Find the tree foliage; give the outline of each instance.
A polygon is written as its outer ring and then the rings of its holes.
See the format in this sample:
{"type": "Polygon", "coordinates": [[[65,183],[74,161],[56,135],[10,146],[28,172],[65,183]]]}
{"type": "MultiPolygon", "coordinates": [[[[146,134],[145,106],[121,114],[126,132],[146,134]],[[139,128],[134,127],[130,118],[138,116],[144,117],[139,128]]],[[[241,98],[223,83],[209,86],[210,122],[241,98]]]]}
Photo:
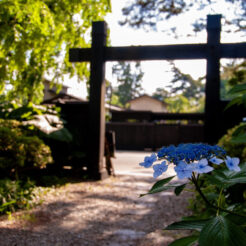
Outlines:
{"type": "Polygon", "coordinates": [[[188,99],[192,99],[193,98],[198,100],[200,97],[204,95],[205,90],[204,77],[201,77],[197,79],[192,78],[191,74],[187,74],[183,73],[178,67],[176,67],[173,62],[172,67],[172,71],[174,76],[172,80],[171,81],[171,85],[168,86],[170,89],[171,94],[181,94],[188,99]]]}
{"type": "MultiPolygon", "coordinates": [[[[194,9],[201,10],[208,6],[212,9],[214,4],[218,1],[204,0],[133,0],[126,5],[122,10],[124,16],[124,20],[120,22],[123,25],[127,25],[134,28],[156,29],[157,23],[164,20],[187,12],[194,9]]],[[[246,0],[224,0],[224,2],[231,3],[231,8],[235,11],[235,16],[231,19],[226,19],[226,25],[234,25],[238,27],[238,30],[245,30],[246,28],[245,20],[246,8],[246,0]]],[[[198,31],[205,27],[204,22],[206,20],[199,18],[193,23],[193,30],[198,31]]]]}
{"type": "Polygon", "coordinates": [[[153,95],[154,98],[167,102],[168,111],[173,113],[194,112],[203,112],[205,103],[205,86],[203,77],[197,78],[199,79],[194,79],[191,75],[183,73],[178,67],[176,67],[174,63],[171,63],[172,66],[173,78],[170,83],[167,87],[167,89],[161,88],[157,88],[153,95]]]}
{"type": "Polygon", "coordinates": [[[124,105],[130,100],[140,95],[143,91],[141,83],[144,73],[142,72],[140,62],[136,62],[134,66],[131,63],[127,62],[120,62],[118,63],[112,67],[112,72],[117,78],[118,87],[115,89],[114,94],[118,97],[119,103],[119,104],[124,105]]]}
{"type": "Polygon", "coordinates": [[[102,0],[98,1],[90,0],[62,0],[58,1],[52,0],[1,0],[0,6],[0,94],[6,94],[6,90],[9,90],[8,97],[22,103],[29,101],[38,102],[42,99],[43,87],[42,81],[46,75],[55,83],[61,82],[66,74],[70,76],[77,75],[80,80],[88,76],[88,64],[82,63],[71,64],[68,60],[68,49],[74,47],[87,47],[90,42],[88,35],[92,21],[101,20],[110,9],[110,0],[102,0]]]}
{"type": "Polygon", "coordinates": [[[170,92],[167,90],[163,88],[156,88],[156,90],[153,94],[152,97],[161,101],[163,101],[167,98],[170,97],[170,92]]]}

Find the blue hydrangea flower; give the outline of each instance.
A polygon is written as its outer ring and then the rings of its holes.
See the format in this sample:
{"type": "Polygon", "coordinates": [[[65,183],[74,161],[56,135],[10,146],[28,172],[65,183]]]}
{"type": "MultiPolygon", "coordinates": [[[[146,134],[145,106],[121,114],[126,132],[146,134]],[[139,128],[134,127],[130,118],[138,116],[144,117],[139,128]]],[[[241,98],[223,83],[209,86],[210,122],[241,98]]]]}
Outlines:
{"type": "Polygon", "coordinates": [[[227,156],[225,161],[226,165],[227,166],[229,170],[235,171],[239,171],[241,170],[239,166],[238,166],[240,161],[239,158],[233,157],[235,158],[232,158],[228,156],[227,156]]]}
{"type": "Polygon", "coordinates": [[[207,173],[212,171],[214,169],[207,163],[210,162],[219,166],[224,160],[226,164],[229,169],[234,171],[238,171],[240,170],[238,158],[232,158],[228,156],[226,158],[226,151],[219,146],[215,145],[211,145],[199,143],[193,144],[190,143],[186,144],[180,144],[177,146],[172,145],[167,147],[162,147],[157,153],[157,155],[153,153],[151,156],[145,157],[144,162],[140,163],[140,166],[143,166],[147,168],[153,166],[154,172],[153,176],[156,178],[166,171],[170,162],[176,165],[175,170],[179,179],[187,178],[191,178],[192,172],[201,173],[207,173]],[[164,159],[165,161],[159,164],[153,165],[153,164],[158,158],[159,160],[164,159]]]}
{"type": "Polygon", "coordinates": [[[177,146],[172,145],[168,147],[163,147],[159,150],[157,154],[160,159],[164,158],[173,163],[176,165],[181,161],[186,161],[187,163],[191,163],[195,161],[198,161],[204,158],[209,159],[210,159],[214,156],[223,156],[226,154],[225,150],[221,148],[222,147],[216,145],[212,146],[212,145],[197,143],[199,144],[191,144],[187,143],[189,144],[181,144],[177,146]]]}
{"type": "Polygon", "coordinates": [[[188,164],[184,161],[180,161],[176,167],[174,167],[174,169],[176,172],[179,179],[190,178],[191,178],[194,167],[194,165],[192,164],[188,164]]]}
{"type": "Polygon", "coordinates": [[[220,159],[215,156],[210,159],[208,160],[214,164],[219,165],[223,162],[225,161],[221,159],[220,159]]]}
{"type": "Polygon", "coordinates": [[[156,178],[161,175],[162,175],[162,173],[166,171],[168,169],[168,165],[166,165],[166,161],[164,161],[159,164],[153,165],[154,173],[153,172],[153,177],[156,178]]]}
{"type": "Polygon", "coordinates": [[[204,158],[202,159],[197,163],[195,163],[195,169],[194,171],[198,173],[206,173],[210,172],[215,168],[212,168],[212,167],[208,165],[208,163],[207,159],[204,158]]]}
{"type": "Polygon", "coordinates": [[[143,167],[148,168],[152,166],[153,162],[155,162],[157,159],[157,157],[155,153],[152,153],[151,156],[147,156],[144,158],[144,162],[138,164],[141,166],[145,166],[143,167]]]}

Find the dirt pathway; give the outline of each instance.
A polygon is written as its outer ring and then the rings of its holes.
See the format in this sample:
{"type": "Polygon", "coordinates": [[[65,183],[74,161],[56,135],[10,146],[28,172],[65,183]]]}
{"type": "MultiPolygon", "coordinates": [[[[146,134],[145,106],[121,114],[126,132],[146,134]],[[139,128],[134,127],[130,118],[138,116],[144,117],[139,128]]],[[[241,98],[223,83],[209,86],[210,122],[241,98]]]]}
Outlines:
{"type": "MultiPolygon", "coordinates": [[[[44,203],[35,209],[25,212],[19,212],[14,215],[22,219],[7,220],[5,216],[0,219],[0,246],[7,246],[68,246],[140,246],[162,246],[167,245],[175,238],[180,237],[180,232],[163,231],[162,229],[170,223],[175,221],[187,213],[186,208],[187,204],[186,193],[179,197],[174,196],[172,192],[165,192],[150,196],[139,198],[139,194],[146,192],[151,186],[154,180],[150,177],[150,173],[135,175],[128,175],[127,173],[131,169],[124,169],[126,166],[116,167],[117,177],[97,182],[85,182],[70,184],[56,189],[48,194],[44,203]]],[[[128,159],[132,155],[128,154],[128,159]]],[[[119,157],[118,161],[123,160],[119,157]]]]}

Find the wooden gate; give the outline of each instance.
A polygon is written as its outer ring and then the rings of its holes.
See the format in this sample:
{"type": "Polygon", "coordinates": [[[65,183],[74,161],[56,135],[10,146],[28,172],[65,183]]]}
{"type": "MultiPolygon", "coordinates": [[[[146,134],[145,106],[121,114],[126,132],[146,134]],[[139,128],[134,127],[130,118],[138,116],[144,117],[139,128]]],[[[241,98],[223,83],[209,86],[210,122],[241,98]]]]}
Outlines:
{"type": "Polygon", "coordinates": [[[105,61],[126,61],[149,60],[166,60],[189,59],[205,59],[207,60],[205,95],[206,93],[205,111],[204,140],[209,143],[215,143],[221,134],[221,124],[226,125],[228,121],[231,117],[223,113],[224,108],[223,104],[220,100],[220,58],[246,58],[246,43],[220,44],[221,19],[221,15],[212,15],[207,17],[207,43],[201,44],[160,45],[156,46],[141,46],[119,47],[106,47],[106,40],[107,28],[105,22],[94,22],[92,28],[92,48],[76,48],[70,49],[69,57],[71,62],[81,62],[86,61],[91,63],[90,82],[89,122],[88,137],[88,149],[87,153],[88,157],[88,169],[91,176],[96,179],[101,179],[106,175],[106,171],[103,166],[105,128],[105,111],[104,107],[105,95],[105,61]]]}

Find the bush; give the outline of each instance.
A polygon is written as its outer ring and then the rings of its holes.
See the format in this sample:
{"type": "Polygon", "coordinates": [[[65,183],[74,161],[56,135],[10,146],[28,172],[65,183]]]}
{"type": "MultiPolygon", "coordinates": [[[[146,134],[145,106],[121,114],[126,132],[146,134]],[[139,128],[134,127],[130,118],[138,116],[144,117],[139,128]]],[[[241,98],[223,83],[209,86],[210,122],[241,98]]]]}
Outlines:
{"type": "Polygon", "coordinates": [[[48,163],[52,162],[51,152],[49,146],[45,145],[43,141],[36,136],[32,136],[27,129],[24,128],[20,122],[13,120],[4,120],[0,119],[0,168],[3,173],[8,176],[13,172],[15,173],[19,170],[29,168],[44,168],[48,163]]]}
{"type": "Polygon", "coordinates": [[[33,193],[34,187],[35,187],[33,183],[29,181],[25,182],[19,181],[12,181],[9,179],[2,179],[4,180],[0,180],[0,214],[3,214],[9,212],[13,212],[17,210],[18,209],[27,209],[33,206],[34,204],[34,197],[33,193]]]}
{"type": "Polygon", "coordinates": [[[239,160],[242,162],[246,162],[246,143],[234,143],[230,140],[232,140],[232,137],[233,133],[243,124],[240,124],[228,130],[226,134],[219,140],[218,145],[223,147],[227,152],[228,155],[231,156],[236,156],[241,159],[239,160]]]}

